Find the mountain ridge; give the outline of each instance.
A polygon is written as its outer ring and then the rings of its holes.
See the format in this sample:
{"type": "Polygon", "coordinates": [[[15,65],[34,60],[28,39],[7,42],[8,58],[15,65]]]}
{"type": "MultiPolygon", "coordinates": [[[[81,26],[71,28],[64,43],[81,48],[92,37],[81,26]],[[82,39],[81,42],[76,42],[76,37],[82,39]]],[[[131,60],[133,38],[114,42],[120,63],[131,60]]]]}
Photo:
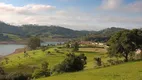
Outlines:
{"type": "Polygon", "coordinates": [[[43,25],[27,24],[19,26],[16,26],[8,24],[4,22],[1,22],[0,20],[0,41],[3,40],[11,40],[8,37],[8,36],[1,35],[4,33],[11,34],[21,37],[19,38],[27,38],[31,36],[39,36],[49,38],[77,38],[85,36],[83,37],[87,39],[85,40],[91,40],[95,41],[96,37],[98,39],[103,39],[108,38],[113,34],[117,32],[122,30],[126,30],[125,28],[121,28],[115,27],[107,28],[99,31],[95,31],[79,30],[74,30],[59,26],[55,26],[53,25],[49,26],[43,25]],[[2,39],[5,38],[7,39],[2,39]]]}

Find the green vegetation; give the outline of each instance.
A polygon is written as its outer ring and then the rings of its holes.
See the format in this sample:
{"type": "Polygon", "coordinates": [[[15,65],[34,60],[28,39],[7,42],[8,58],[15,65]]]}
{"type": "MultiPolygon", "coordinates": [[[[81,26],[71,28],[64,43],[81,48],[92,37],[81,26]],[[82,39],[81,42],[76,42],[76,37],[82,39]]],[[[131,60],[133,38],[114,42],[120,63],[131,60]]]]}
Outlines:
{"type": "Polygon", "coordinates": [[[15,41],[21,40],[20,36],[17,35],[4,33],[3,35],[6,36],[12,40],[15,41]]]}
{"type": "Polygon", "coordinates": [[[140,30],[130,30],[132,31],[128,30],[123,30],[125,31],[121,31],[117,33],[113,36],[112,36],[108,42],[109,47],[108,52],[110,55],[111,56],[121,57],[122,56],[124,57],[126,62],[127,62],[131,54],[132,56],[134,53],[133,54],[131,53],[137,50],[135,49],[142,49],[142,31],[140,30]]]}
{"type": "Polygon", "coordinates": [[[10,78],[15,80],[19,79],[23,80],[29,78],[41,80],[79,80],[77,79],[86,80],[95,80],[93,79],[102,80],[141,80],[142,78],[141,72],[142,70],[141,66],[142,61],[135,56],[139,56],[140,53],[135,54],[135,51],[139,49],[142,50],[142,31],[137,29],[133,29],[135,30],[127,30],[121,31],[113,35],[109,40],[107,44],[108,45],[103,44],[102,43],[100,47],[98,43],[87,42],[76,40],[71,41],[64,44],[52,45],[44,46],[40,46],[40,38],[36,37],[31,37],[28,43],[29,51],[24,51],[23,53],[15,54],[3,57],[3,58],[0,63],[1,68],[0,69],[1,73],[0,76],[5,77],[3,78],[10,76],[10,78]],[[19,72],[23,72],[24,73],[19,73],[19,72]]]}
{"type": "Polygon", "coordinates": [[[22,39],[28,38],[32,36],[39,36],[46,40],[47,39],[52,39],[50,38],[55,39],[60,38],[64,39],[68,38],[71,39],[78,38],[82,40],[91,41],[102,42],[106,42],[111,36],[112,35],[117,32],[119,31],[126,30],[122,28],[114,28],[116,27],[108,28],[103,30],[97,31],[81,31],[73,30],[65,28],[58,26],[52,26],[54,25],[49,26],[33,25],[23,25],[19,27],[20,26],[15,26],[2,22],[0,22],[0,33],[10,34],[10,38],[9,36],[5,37],[4,39],[4,37],[0,37],[0,40],[3,41],[5,40],[5,38],[8,40],[11,40],[11,35],[13,35],[15,36],[12,36],[12,39],[14,38],[13,37],[15,37],[17,38],[13,40],[17,40],[19,36],[22,39]]]}
{"type": "Polygon", "coordinates": [[[49,65],[45,60],[43,63],[42,61],[41,68],[39,69],[35,69],[32,75],[33,79],[34,78],[47,77],[51,75],[50,73],[51,73],[49,68],[48,70],[48,65],[49,65]]]}
{"type": "Polygon", "coordinates": [[[63,61],[59,64],[54,67],[53,71],[58,73],[67,72],[71,72],[83,70],[86,63],[87,58],[84,54],[76,55],[73,53],[69,53],[71,54],[67,54],[65,59],[63,60],[65,61],[63,61]]]}
{"type": "Polygon", "coordinates": [[[115,66],[108,67],[104,68],[96,69],[90,69],[78,72],[72,73],[67,73],[55,76],[50,76],[52,77],[37,79],[40,80],[141,80],[142,78],[142,70],[141,65],[142,67],[142,61],[138,61],[140,62],[130,62],[123,64],[115,66]]]}
{"type": "Polygon", "coordinates": [[[112,28],[107,28],[99,31],[93,32],[90,33],[90,34],[83,37],[83,40],[88,41],[102,42],[107,42],[112,35],[117,32],[122,31],[127,29],[122,28],[110,27],[112,28]]]}
{"type": "Polygon", "coordinates": [[[41,41],[39,37],[31,37],[28,42],[28,48],[31,48],[29,49],[34,50],[38,48],[39,46],[40,48],[40,43],[41,41]]]}
{"type": "Polygon", "coordinates": [[[78,51],[79,49],[79,43],[77,42],[76,41],[73,45],[73,51],[78,51]]]}

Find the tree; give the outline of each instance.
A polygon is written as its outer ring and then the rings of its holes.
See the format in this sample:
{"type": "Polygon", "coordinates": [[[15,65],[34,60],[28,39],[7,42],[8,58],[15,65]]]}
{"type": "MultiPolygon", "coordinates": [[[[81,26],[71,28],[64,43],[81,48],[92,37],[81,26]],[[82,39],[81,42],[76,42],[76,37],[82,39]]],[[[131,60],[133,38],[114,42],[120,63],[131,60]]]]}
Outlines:
{"type": "Polygon", "coordinates": [[[79,50],[79,46],[78,42],[75,42],[73,46],[73,51],[78,51],[79,50]]]}
{"type": "Polygon", "coordinates": [[[70,44],[68,42],[66,45],[66,48],[70,48],[70,44]]]}
{"type": "Polygon", "coordinates": [[[40,69],[36,69],[32,75],[33,78],[39,78],[45,76],[43,77],[47,77],[51,75],[50,73],[50,69],[48,69],[48,64],[49,66],[48,62],[44,61],[46,62],[44,62],[41,64],[41,68],[40,69]]]}
{"type": "Polygon", "coordinates": [[[134,43],[138,46],[136,47],[142,50],[142,30],[134,29],[130,32],[133,34],[133,39],[132,37],[133,41],[134,42],[136,42],[134,43]]]}
{"type": "Polygon", "coordinates": [[[134,29],[130,32],[133,34],[133,39],[132,37],[133,41],[133,43],[134,41],[137,46],[136,49],[140,49],[141,51],[141,59],[142,57],[142,30],[138,29],[134,29]]]}
{"type": "Polygon", "coordinates": [[[37,47],[40,47],[40,38],[38,37],[31,37],[29,41],[28,42],[28,47],[33,50],[37,49],[37,47]]]}
{"type": "Polygon", "coordinates": [[[128,60],[128,56],[130,55],[130,52],[135,51],[137,47],[137,45],[135,41],[133,40],[134,36],[134,34],[129,30],[123,30],[125,31],[121,31],[113,35],[108,42],[109,48],[108,47],[108,52],[110,56],[114,56],[118,57],[119,56],[117,55],[122,56],[125,58],[125,62],[129,61],[128,60]]]}
{"type": "Polygon", "coordinates": [[[78,56],[73,53],[71,54],[72,53],[68,54],[67,55],[63,62],[62,62],[54,67],[53,71],[56,72],[60,73],[65,72],[70,72],[79,71],[84,69],[85,64],[88,64],[86,63],[87,57],[83,54],[81,54],[78,56]]]}

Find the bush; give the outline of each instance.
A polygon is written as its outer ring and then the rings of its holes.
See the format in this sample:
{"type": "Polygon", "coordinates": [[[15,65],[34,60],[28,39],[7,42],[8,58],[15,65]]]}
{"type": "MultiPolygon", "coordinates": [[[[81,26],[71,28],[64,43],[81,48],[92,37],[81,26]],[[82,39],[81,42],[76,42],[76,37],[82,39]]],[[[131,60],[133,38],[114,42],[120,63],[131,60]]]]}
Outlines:
{"type": "Polygon", "coordinates": [[[67,56],[64,61],[54,67],[53,71],[59,73],[66,72],[70,72],[79,71],[84,69],[84,64],[85,66],[86,62],[87,59],[85,55],[84,56],[82,55],[77,56],[74,54],[67,54],[67,56]],[[84,57],[85,57],[85,58],[84,59],[84,57]]]}
{"type": "Polygon", "coordinates": [[[46,46],[42,46],[41,49],[44,53],[48,48],[46,46]]]}
{"type": "Polygon", "coordinates": [[[50,70],[37,69],[36,69],[32,75],[33,79],[34,78],[46,77],[50,76],[50,70]]]}
{"type": "Polygon", "coordinates": [[[14,72],[12,73],[11,73],[6,76],[6,80],[29,80],[31,77],[31,75],[29,74],[18,72],[14,72]]]}
{"type": "Polygon", "coordinates": [[[111,65],[115,65],[120,64],[124,62],[123,60],[116,60],[111,59],[107,60],[111,65]]]}
{"type": "Polygon", "coordinates": [[[6,76],[4,75],[0,75],[0,80],[6,80],[6,76]]]}
{"type": "Polygon", "coordinates": [[[33,78],[37,78],[50,76],[50,69],[48,69],[48,65],[50,65],[46,62],[44,62],[41,64],[41,68],[40,69],[36,69],[32,75],[33,78]]]}
{"type": "Polygon", "coordinates": [[[101,66],[102,64],[101,58],[94,58],[95,62],[96,62],[97,66],[101,66]]]}

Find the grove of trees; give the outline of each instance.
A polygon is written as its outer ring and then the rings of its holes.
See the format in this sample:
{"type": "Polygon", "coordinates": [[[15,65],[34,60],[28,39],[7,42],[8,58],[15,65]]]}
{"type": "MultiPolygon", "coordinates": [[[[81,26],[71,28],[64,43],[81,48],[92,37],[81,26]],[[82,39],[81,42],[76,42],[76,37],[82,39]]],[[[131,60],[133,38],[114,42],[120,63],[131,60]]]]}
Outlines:
{"type": "Polygon", "coordinates": [[[109,39],[108,44],[109,47],[108,50],[109,55],[112,56],[118,57],[123,56],[125,58],[125,62],[127,62],[131,53],[133,52],[134,53],[137,49],[141,49],[142,51],[142,30],[135,29],[133,30],[127,30],[121,31],[115,34],[109,39]]]}

